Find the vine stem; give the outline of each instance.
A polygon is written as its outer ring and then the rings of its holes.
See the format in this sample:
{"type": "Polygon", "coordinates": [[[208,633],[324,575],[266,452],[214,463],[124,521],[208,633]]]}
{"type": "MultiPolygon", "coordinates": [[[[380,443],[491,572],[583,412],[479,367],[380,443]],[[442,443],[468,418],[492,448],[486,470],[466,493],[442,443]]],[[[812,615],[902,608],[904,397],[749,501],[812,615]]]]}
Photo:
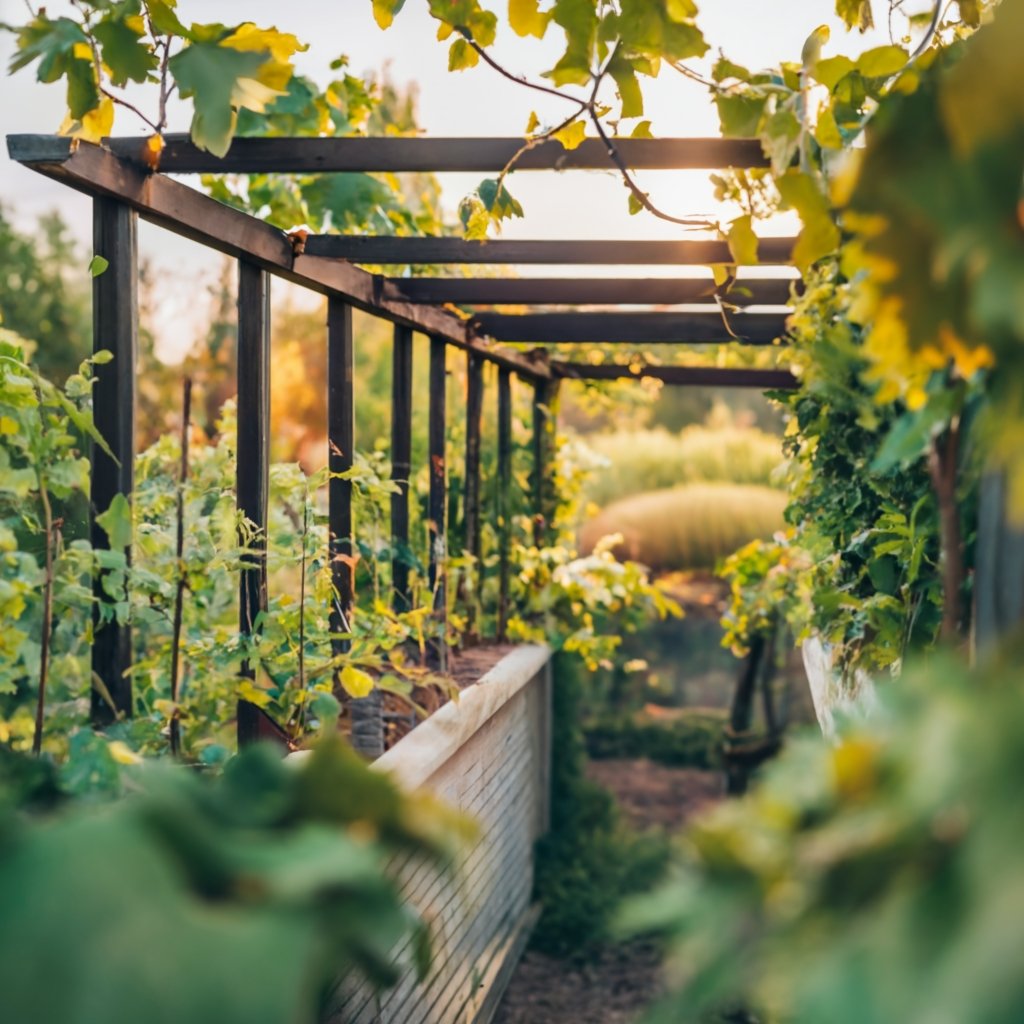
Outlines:
{"type": "Polygon", "coordinates": [[[508,70],[487,53],[473,38],[469,28],[456,26],[457,30],[487,65],[509,80],[524,87],[573,103],[578,109],[557,127],[527,142],[512,158],[502,171],[499,179],[499,187],[522,155],[540,142],[545,141],[584,113],[588,114],[611,160],[627,188],[644,210],[659,219],[675,224],[688,227],[711,228],[712,224],[706,218],[680,217],[667,213],[651,201],[650,197],[640,187],[611,137],[604,128],[597,110],[597,93],[619,48],[618,43],[603,68],[593,74],[593,85],[589,99],[585,100],[566,92],[531,81],[508,70]]]}
{"type": "Polygon", "coordinates": [[[53,518],[45,477],[41,476],[40,483],[40,496],[44,517],[45,541],[45,568],[43,602],[43,616],[40,643],[40,661],[38,691],[32,751],[37,757],[41,752],[46,694],[50,657],[53,604],[53,554],[55,535],[59,532],[53,518]]]}
{"type": "Polygon", "coordinates": [[[172,629],[171,662],[171,699],[173,706],[170,728],[170,747],[172,755],[177,756],[180,752],[180,714],[178,706],[180,666],[180,652],[184,597],[187,581],[184,559],[185,488],[189,470],[189,430],[190,422],[192,382],[190,376],[183,380],[183,411],[182,415],[180,468],[177,492],[177,527],[175,552],[177,572],[177,579],[172,629]]]}

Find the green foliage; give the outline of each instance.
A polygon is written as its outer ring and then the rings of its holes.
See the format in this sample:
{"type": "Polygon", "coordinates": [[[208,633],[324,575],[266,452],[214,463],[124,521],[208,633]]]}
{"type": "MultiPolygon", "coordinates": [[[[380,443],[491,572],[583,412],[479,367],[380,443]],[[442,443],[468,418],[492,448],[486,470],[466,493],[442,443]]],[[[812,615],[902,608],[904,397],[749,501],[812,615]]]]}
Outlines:
{"type": "Polygon", "coordinates": [[[428,923],[404,904],[385,867],[398,854],[411,855],[443,871],[467,826],[424,795],[405,796],[383,775],[370,771],[339,741],[319,746],[302,765],[285,764],[275,750],[255,747],[232,761],[221,778],[203,779],[185,769],[154,766],[132,770],[133,798],[104,806],[63,802],[57,782],[40,761],[28,765],[6,754],[0,767],[0,943],[8,950],[43,943],[47,957],[4,957],[0,971],[6,1007],[15,1018],[49,1024],[71,1021],[117,1024],[140,1021],[316,1022],[322,1002],[341,976],[352,971],[378,989],[395,983],[405,962],[394,960],[394,948],[404,942],[419,973],[425,973],[431,958],[428,923]],[[16,810],[19,803],[34,809],[31,815],[16,810]]]}
{"type": "Polygon", "coordinates": [[[192,105],[191,135],[196,145],[222,157],[228,150],[240,111],[261,112],[286,89],[292,74],[292,56],[305,48],[295,36],[245,22],[230,26],[217,23],[183,24],[176,15],[176,0],[128,0],[119,4],[98,1],[75,3],[70,15],[53,18],[41,7],[27,24],[9,29],[17,34],[16,50],[10,65],[11,73],[34,64],[39,82],[66,81],[68,114],[61,131],[96,143],[112,132],[116,106],[123,106],[142,118],[155,134],[149,149],[153,163],[157,163],[166,125],[168,100],[174,90],[192,105]],[[149,117],[119,91],[130,82],[148,86],[155,92],[155,112],[149,117]]]}
{"type": "Polygon", "coordinates": [[[778,439],[757,429],[737,427],[709,427],[693,425],[676,434],[663,429],[624,431],[586,436],[587,445],[607,463],[597,468],[586,490],[586,497],[602,508],[611,500],[642,492],[674,487],[683,484],[721,482],[770,486],[782,462],[782,450],[778,439]]]}
{"type": "Polygon", "coordinates": [[[32,232],[16,229],[7,211],[0,206],[0,320],[0,325],[33,342],[33,358],[40,371],[50,379],[62,380],[76,369],[89,350],[92,329],[87,276],[82,272],[87,261],[78,252],[61,217],[54,212],[39,218],[32,232]]]}
{"type": "MultiPolygon", "coordinates": [[[[89,464],[81,449],[87,443],[105,444],[94,429],[88,402],[91,389],[93,361],[87,361],[58,388],[30,368],[25,359],[23,341],[9,331],[0,331],[0,567],[0,609],[4,625],[0,640],[0,694],[5,705],[16,703],[45,683],[43,626],[47,615],[45,595],[52,593],[52,622],[46,640],[51,668],[88,687],[81,661],[90,637],[82,628],[82,614],[87,616],[93,600],[87,583],[94,564],[87,542],[73,539],[65,543],[61,510],[80,508],[87,489],[89,464]]],[[[74,711],[65,703],[71,694],[60,695],[52,713],[63,719],[74,711]]],[[[26,708],[26,736],[31,734],[31,717],[26,708]]],[[[6,739],[9,735],[6,725],[0,725],[6,739]]]]}
{"type": "Polygon", "coordinates": [[[667,844],[661,836],[633,834],[621,824],[609,792],[584,778],[585,752],[579,714],[583,682],[578,661],[560,653],[554,660],[552,749],[558,753],[552,760],[551,797],[551,830],[537,844],[535,896],[543,904],[543,913],[532,938],[533,947],[552,955],[582,960],[592,957],[611,937],[610,922],[622,898],[650,887],[659,878],[667,858],[667,844]]]}
{"type": "Polygon", "coordinates": [[[809,554],[792,544],[792,537],[779,534],[770,541],[752,541],[725,559],[718,568],[718,574],[730,584],[729,607],[722,623],[724,630],[722,645],[731,649],[738,657],[746,657],[756,636],[774,636],[781,625],[789,625],[798,642],[806,638],[813,595],[809,554]]]}
{"type": "Polygon", "coordinates": [[[656,570],[712,569],[721,559],[752,539],[769,538],[784,525],[783,513],[787,498],[782,492],[765,487],[727,484],[693,484],[669,489],[638,494],[613,503],[584,525],[581,536],[581,548],[588,550],[603,538],[614,538],[606,547],[656,570]]]}
{"type": "MultiPolygon", "coordinates": [[[[444,234],[438,181],[430,174],[346,174],[257,174],[241,176],[203,175],[203,186],[220,201],[255,214],[285,230],[301,226],[312,230],[383,234],[444,234]]],[[[401,93],[386,77],[379,81],[362,79],[347,72],[347,57],[339,57],[330,67],[339,74],[322,89],[306,76],[292,76],[284,94],[276,96],[262,111],[244,110],[239,115],[236,133],[241,136],[290,137],[412,133],[418,130],[414,92],[401,93]]]]}
{"type": "Polygon", "coordinates": [[[1011,1024],[1024,1014],[1024,988],[1017,955],[1024,938],[1015,895],[1024,884],[1019,853],[1022,813],[1018,792],[1024,707],[1018,673],[1010,664],[971,674],[954,661],[935,658],[884,691],[884,710],[870,719],[848,723],[835,747],[811,736],[788,746],[750,797],[722,805],[692,825],[672,882],[629,910],[628,924],[664,934],[671,942],[672,995],[651,1021],[696,1022],[709,1012],[745,1004],[758,1020],[813,1024],[873,1024],[943,1020],[1011,1024]]]}
{"type": "Polygon", "coordinates": [[[725,720],[725,713],[701,709],[686,709],[683,713],[666,720],[653,718],[641,711],[630,715],[606,714],[583,724],[587,754],[594,759],[645,758],[658,763],[707,770],[720,769],[725,720]]]}

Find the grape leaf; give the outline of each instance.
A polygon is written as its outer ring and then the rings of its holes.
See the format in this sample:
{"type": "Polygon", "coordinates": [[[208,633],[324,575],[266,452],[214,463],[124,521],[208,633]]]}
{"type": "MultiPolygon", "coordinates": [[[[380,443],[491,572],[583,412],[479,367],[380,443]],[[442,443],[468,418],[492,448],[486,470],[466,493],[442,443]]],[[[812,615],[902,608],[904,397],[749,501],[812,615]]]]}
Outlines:
{"type": "Polygon", "coordinates": [[[103,61],[109,69],[111,81],[118,86],[124,86],[129,80],[139,83],[145,82],[158,64],[157,56],[144,41],[142,32],[135,32],[125,21],[111,17],[105,19],[96,25],[93,32],[100,45],[103,61]]]}
{"type": "Polygon", "coordinates": [[[224,156],[229,148],[236,122],[236,92],[241,80],[252,78],[269,55],[264,51],[242,51],[213,42],[194,42],[170,59],[169,65],[182,97],[194,99],[194,112],[191,127],[193,143],[217,156],[224,156]]]}

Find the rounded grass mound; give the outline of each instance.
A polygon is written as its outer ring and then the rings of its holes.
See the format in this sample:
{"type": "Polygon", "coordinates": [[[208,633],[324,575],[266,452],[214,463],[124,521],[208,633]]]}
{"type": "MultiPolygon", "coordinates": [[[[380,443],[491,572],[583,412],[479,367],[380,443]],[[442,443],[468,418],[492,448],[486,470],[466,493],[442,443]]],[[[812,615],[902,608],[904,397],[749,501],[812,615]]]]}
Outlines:
{"type": "Polygon", "coordinates": [[[609,462],[607,466],[596,474],[588,487],[588,497],[600,506],[624,496],[687,484],[714,482],[771,485],[774,472],[783,461],[780,438],[753,428],[730,426],[721,427],[691,426],[676,434],[663,429],[629,431],[587,437],[587,445],[609,462]]]}
{"type": "Polygon", "coordinates": [[[587,553],[605,536],[620,534],[623,540],[613,548],[618,557],[638,561],[658,571],[714,568],[719,560],[754,539],[767,539],[784,526],[783,512],[787,502],[786,494],[768,487],[736,484],[694,484],[635,495],[611,504],[583,527],[580,540],[582,550],[587,553]]]}

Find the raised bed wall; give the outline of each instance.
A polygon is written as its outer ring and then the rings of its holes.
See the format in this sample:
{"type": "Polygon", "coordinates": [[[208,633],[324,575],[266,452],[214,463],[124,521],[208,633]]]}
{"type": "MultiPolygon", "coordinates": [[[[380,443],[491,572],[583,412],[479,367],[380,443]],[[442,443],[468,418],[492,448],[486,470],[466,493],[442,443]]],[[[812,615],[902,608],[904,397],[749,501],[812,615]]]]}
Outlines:
{"type": "Polygon", "coordinates": [[[483,1024],[491,1019],[536,917],[531,904],[534,841],[547,829],[550,744],[550,651],[531,644],[509,653],[475,685],[464,690],[457,704],[447,704],[375,762],[375,767],[389,771],[408,788],[426,787],[476,820],[479,831],[476,840],[465,850],[453,875],[446,877],[425,866],[395,865],[406,899],[432,922],[435,954],[430,975],[420,984],[410,968],[397,986],[378,1000],[364,987],[341,983],[324,1018],[327,1024],[483,1024]]]}

